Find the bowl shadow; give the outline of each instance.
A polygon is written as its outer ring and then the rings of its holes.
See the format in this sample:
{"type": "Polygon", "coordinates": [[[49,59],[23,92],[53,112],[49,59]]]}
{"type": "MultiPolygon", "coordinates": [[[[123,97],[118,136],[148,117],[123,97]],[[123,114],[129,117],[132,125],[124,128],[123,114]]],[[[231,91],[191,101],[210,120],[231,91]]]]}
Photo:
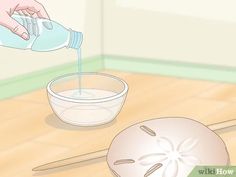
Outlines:
{"type": "Polygon", "coordinates": [[[108,123],[102,125],[94,126],[83,127],[81,126],[72,125],[68,123],[63,122],[62,120],[58,118],[55,114],[51,113],[53,114],[51,114],[47,116],[46,115],[45,121],[48,125],[57,129],[60,129],[73,131],[77,130],[84,131],[94,130],[107,128],[113,126],[117,122],[116,118],[112,121],[108,123]]]}

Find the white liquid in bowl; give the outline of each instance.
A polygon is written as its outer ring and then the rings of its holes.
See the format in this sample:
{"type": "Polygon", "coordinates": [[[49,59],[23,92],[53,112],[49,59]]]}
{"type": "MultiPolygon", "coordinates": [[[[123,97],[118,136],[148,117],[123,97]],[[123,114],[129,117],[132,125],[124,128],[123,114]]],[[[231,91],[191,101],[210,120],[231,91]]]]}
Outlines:
{"type": "MultiPolygon", "coordinates": [[[[50,97],[50,102],[53,109],[59,118],[65,122],[76,125],[86,126],[102,124],[110,121],[115,118],[119,111],[123,103],[125,96],[120,96],[122,97],[111,100],[95,103],[81,103],[71,102],[53,97],[50,97]]],[[[57,93],[58,95],[77,100],[90,100],[106,98],[116,95],[116,93],[111,91],[102,90],[94,89],[82,89],[80,90],[76,89],[74,90],[70,90],[57,93]]]]}
{"type": "Polygon", "coordinates": [[[90,99],[88,100],[98,99],[110,97],[116,95],[116,93],[111,91],[102,90],[96,89],[76,89],[72,90],[69,90],[58,93],[58,95],[64,96],[65,97],[74,99],[78,100],[83,99],[87,99],[85,100],[90,99]]]}

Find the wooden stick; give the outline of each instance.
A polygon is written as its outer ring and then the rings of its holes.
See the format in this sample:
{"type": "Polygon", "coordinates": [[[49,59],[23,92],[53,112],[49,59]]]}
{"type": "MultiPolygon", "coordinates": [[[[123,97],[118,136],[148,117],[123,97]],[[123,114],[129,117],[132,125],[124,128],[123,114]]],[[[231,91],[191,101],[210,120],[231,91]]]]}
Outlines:
{"type": "MultiPolygon", "coordinates": [[[[36,167],[31,170],[36,171],[43,171],[52,169],[66,166],[78,163],[80,163],[84,162],[101,158],[106,157],[107,153],[108,153],[108,149],[103,150],[94,152],[93,152],[86,154],[75,156],[68,158],[52,162],[36,167]]],[[[213,124],[208,125],[209,128],[214,131],[218,130],[232,127],[236,125],[236,119],[232,119],[234,120],[230,120],[213,124]]]]}
{"type": "Polygon", "coordinates": [[[229,128],[235,126],[236,126],[236,119],[232,119],[234,120],[230,120],[221,122],[208,125],[208,128],[214,131],[221,130],[222,129],[229,128]]]}
{"type": "Polygon", "coordinates": [[[108,150],[106,149],[104,150],[98,151],[86,154],[75,156],[68,158],[52,162],[36,167],[31,170],[36,171],[43,171],[52,169],[66,166],[78,163],[80,163],[84,162],[101,158],[106,157],[108,150]]]}

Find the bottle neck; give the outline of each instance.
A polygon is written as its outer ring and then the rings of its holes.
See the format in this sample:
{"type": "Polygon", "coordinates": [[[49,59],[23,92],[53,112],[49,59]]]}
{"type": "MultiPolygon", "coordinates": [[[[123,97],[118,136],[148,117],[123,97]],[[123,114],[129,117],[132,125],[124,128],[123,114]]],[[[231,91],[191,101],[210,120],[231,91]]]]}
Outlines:
{"type": "Polygon", "coordinates": [[[70,38],[67,48],[79,49],[82,43],[83,39],[83,34],[81,32],[73,31],[75,30],[70,30],[70,38]]]}

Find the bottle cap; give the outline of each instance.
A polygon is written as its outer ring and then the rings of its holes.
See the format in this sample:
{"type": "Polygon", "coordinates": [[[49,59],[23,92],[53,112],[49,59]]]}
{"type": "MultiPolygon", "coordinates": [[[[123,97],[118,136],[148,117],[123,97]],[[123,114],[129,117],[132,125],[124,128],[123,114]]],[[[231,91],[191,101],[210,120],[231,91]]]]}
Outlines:
{"type": "Polygon", "coordinates": [[[70,30],[70,40],[68,46],[67,46],[68,48],[79,49],[82,43],[83,39],[83,34],[81,32],[73,31],[75,30],[70,30]]]}

